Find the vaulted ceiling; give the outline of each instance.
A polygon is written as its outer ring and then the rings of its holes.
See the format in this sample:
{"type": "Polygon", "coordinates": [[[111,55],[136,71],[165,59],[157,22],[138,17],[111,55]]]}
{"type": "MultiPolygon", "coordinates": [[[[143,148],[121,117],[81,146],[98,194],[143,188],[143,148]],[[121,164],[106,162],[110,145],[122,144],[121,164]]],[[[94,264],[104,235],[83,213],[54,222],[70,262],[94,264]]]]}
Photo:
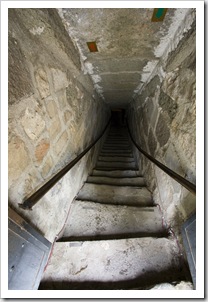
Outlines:
{"type": "MultiPolygon", "coordinates": [[[[154,9],[136,8],[127,9],[123,8],[109,9],[70,8],[64,9],[57,9],[67,30],[69,35],[79,51],[84,72],[91,76],[96,90],[107,103],[112,107],[125,107],[139,91],[143,84],[148,78],[159,61],[168,44],[171,42],[177,29],[183,21],[189,9],[168,9],[163,21],[157,22],[152,22],[152,18],[154,9]],[[98,51],[91,52],[88,46],[87,42],[96,42],[91,46],[98,51]]],[[[157,16],[161,15],[159,11],[157,16]]]]}

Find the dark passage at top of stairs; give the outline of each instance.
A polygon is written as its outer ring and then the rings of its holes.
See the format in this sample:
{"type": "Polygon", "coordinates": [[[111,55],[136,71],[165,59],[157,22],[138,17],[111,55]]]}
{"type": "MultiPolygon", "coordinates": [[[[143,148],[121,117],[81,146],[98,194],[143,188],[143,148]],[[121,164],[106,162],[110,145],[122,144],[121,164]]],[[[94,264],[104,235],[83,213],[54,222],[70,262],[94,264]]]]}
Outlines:
{"type": "Polygon", "coordinates": [[[168,230],[164,228],[162,221],[162,214],[154,203],[150,191],[146,188],[145,181],[137,167],[133,157],[132,146],[125,126],[111,126],[108,136],[102,147],[96,166],[73,202],[71,208],[69,218],[62,236],[55,244],[53,253],[45,272],[39,289],[92,289],[145,289],[161,282],[176,282],[182,280],[190,280],[190,276],[187,272],[186,264],[181,261],[177,244],[173,239],[168,237],[168,230]]]}

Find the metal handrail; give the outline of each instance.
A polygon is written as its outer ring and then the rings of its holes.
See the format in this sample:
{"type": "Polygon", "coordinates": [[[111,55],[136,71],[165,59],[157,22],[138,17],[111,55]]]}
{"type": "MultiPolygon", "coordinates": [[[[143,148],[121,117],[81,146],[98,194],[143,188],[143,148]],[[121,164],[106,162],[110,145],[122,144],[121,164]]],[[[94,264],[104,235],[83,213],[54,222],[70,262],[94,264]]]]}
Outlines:
{"type": "Polygon", "coordinates": [[[139,146],[134,139],[130,131],[130,129],[127,121],[126,120],[128,130],[132,141],[139,151],[152,162],[156,165],[175,180],[188,190],[195,195],[196,195],[196,185],[192,183],[169,168],[160,162],[150,155],[139,146]]]}
{"type": "Polygon", "coordinates": [[[92,143],[81,153],[73,160],[69,163],[60,171],[54,176],[46,183],[40,188],[35,192],[21,204],[22,203],[17,204],[23,209],[28,210],[32,210],[32,207],[49,191],[65,174],[82,158],[97,142],[104,134],[110,123],[111,119],[112,118],[110,118],[107,124],[102,132],[94,142],[92,143]]]}

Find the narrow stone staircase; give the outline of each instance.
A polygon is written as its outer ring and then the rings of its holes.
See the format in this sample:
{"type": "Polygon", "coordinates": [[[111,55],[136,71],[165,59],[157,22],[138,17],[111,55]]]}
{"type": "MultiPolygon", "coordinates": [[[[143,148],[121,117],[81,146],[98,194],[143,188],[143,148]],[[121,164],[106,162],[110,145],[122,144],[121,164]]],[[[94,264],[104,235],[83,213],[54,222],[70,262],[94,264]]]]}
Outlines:
{"type": "Polygon", "coordinates": [[[52,290],[65,289],[85,289],[89,290],[104,289],[147,289],[156,284],[167,282],[176,282],[185,279],[184,267],[180,257],[178,247],[175,240],[168,236],[168,230],[164,227],[160,210],[153,202],[151,194],[145,186],[145,180],[137,169],[133,157],[131,144],[125,127],[111,127],[108,136],[103,146],[95,168],[73,202],[71,208],[69,218],[62,237],[54,246],[53,252],[42,279],[39,289],[48,289],[52,290]]]}

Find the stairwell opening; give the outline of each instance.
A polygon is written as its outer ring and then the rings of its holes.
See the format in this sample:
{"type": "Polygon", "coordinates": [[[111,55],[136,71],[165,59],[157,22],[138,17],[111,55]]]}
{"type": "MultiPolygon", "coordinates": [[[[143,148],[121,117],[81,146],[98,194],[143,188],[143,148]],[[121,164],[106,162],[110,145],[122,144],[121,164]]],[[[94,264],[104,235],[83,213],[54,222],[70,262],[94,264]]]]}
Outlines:
{"type": "Polygon", "coordinates": [[[111,112],[112,122],[111,120],[112,125],[117,126],[123,126],[127,124],[125,124],[126,114],[126,110],[121,108],[113,108],[112,110],[111,108],[111,112]]]}

